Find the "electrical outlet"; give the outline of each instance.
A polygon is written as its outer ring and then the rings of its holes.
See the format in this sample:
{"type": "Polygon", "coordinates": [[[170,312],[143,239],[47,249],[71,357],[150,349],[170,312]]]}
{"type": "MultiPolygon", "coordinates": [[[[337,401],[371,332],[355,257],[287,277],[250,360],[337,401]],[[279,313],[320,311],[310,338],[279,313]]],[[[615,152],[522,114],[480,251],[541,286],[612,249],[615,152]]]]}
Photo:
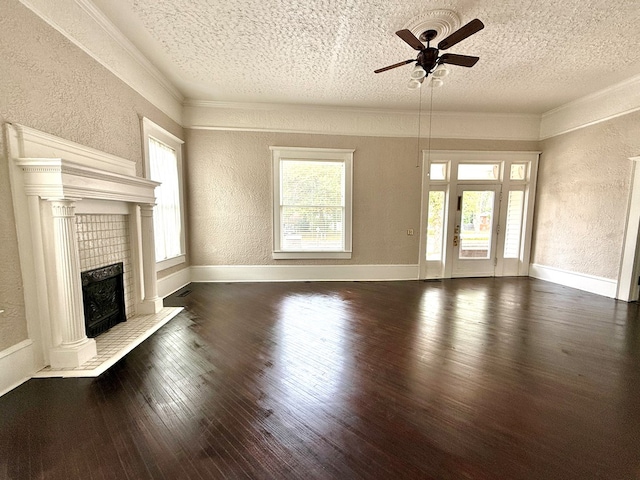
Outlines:
{"type": "Polygon", "coordinates": [[[412,229],[408,229],[407,231],[407,235],[409,236],[413,236],[414,234],[414,230],[412,229]]]}

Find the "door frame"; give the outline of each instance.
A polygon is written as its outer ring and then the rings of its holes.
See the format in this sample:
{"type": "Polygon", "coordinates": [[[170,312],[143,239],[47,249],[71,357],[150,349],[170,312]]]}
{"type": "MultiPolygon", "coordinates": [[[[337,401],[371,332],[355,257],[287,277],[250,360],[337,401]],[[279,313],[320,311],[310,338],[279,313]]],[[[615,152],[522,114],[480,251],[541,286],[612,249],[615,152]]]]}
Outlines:
{"type": "MultiPolygon", "coordinates": [[[[452,278],[453,248],[447,248],[452,240],[455,222],[455,213],[449,207],[444,216],[442,254],[440,260],[426,260],[429,193],[433,191],[445,191],[445,205],[450,206],[459,185],[502,184],[503,197],[513,188],[523,190],[525,194],[523,212],[524,216],[520,238],[521,244],[516,267],[505,269],[504,262],[498,261],[495,271],[495,276],[511,275],[528,276],[529,272],[533,221],[539,156],[541,151],[489,151],[455,150],[422,150],[422,184],[419,264],[419,279],[452,278]],[[489,161],[500,165],[499,178],[495,180],[457,180],[457,166],[461,163],[489,163],[489,161]],[[511,180],[509,174],[512,164],[523,164],[527,166],[525,180],[511,180]],[[430,179],[431,164],[444,164],[444,179],[430,179]]],[[[503,244],[499,236],[497,244],[498,248],[503,244]]]]}
{"type": "Polygon", "coordinates": [[[640,156],[628,158],[632,161],[632,171],[626,223],[625,227],[623,248],[621,256],[616,298],[627,302],[636,301],[639,299],[638,277],[640,273],[640,196],[640,156]]]}

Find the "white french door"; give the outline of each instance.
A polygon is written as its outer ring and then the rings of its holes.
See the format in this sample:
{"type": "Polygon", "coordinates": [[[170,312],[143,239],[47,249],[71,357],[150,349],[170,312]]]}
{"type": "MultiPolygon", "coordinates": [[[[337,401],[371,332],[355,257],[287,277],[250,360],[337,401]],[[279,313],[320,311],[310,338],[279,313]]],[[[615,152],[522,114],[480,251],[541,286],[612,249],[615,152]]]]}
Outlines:
{"type": "Polygon", "coordinates": [[[538,152],[503,152],[438,151],[425,154],[424,163],[420,256],[420,279],[436,278],[528,275],[530,255],[531,232],[538,152]]]}

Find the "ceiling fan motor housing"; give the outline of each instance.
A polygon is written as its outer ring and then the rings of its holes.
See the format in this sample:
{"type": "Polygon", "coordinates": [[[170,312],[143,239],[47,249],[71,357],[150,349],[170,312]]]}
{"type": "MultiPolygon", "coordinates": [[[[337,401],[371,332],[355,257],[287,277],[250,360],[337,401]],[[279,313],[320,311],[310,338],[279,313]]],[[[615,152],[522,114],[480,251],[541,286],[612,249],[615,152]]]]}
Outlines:
{"type": "Polygon", "coordinates": [[[438,55],[438,49],[432,47],[428,47],[419,52],[417,59],[417,64],[421,66],[425,71],[428,74],[434,69],[437,63],[438,55]]]}

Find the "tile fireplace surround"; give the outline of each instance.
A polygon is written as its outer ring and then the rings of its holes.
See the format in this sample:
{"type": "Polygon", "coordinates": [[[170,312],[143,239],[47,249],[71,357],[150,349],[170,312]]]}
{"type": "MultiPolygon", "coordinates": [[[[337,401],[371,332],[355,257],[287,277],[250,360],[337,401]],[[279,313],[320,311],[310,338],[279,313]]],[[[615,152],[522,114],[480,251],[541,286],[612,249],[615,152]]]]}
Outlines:
{"type": "MultiPolygon", "coordinates": [[[[19,245],[29,340],[33,342],[34,365],[38,371],[34,376],[97,376],[177,314],[181,308],[164,308],[157,292],[153,223],[154,189],[159,183],[135,176],[135,162],[101,152],[21,125],[5,124],[9,156],[9,168],[19,245]],[[127,222],[126,237],[129,244],[125,249],[130,259],[131,292],[125,301],[128,319],[95,339],[86,337],[81,284],[81,250],[84,269],[86,241],[83,228],[78,228],[87,218],[96,217],[127,222]]],[[[101,244],[99,237],[93,248],[105,255],[113,252],[113,245],[101,244]]]]}

